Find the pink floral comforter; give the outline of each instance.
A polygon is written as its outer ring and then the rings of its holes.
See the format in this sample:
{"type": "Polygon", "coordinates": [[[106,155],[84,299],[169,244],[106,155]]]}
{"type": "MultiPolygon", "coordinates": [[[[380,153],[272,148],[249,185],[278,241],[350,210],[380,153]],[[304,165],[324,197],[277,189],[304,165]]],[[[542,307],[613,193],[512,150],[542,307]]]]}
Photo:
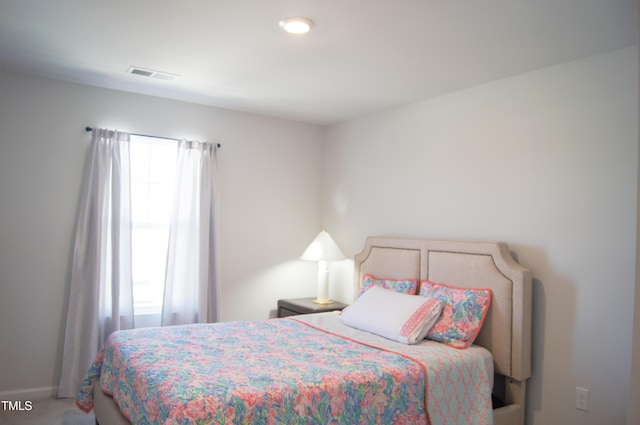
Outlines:
{"type": "MultiPolygon", "coordinates": [[[[432,370],[451,360],[443,357],[430,364],[415,346],[404,346],[343,326],[338,314],[329,313],[273,320],[166,327],[117,332],[112,334],[92,366],[79,394],[77,404],[85,412],[93,408],[93,382],[99,378],[102,390],[112,396],[122,412],[134,424],[428,424],[427,403],[435,423],[491,424],[490,386],[483,397],[475,396],[478,381],[489,381],[468,364],[457,364],[443,377],[432,377],[432,370]],[[429,394],[437,403],[427,399],[427,379],[434,379],[435,388],[429,380],[429,394]],[[463,409],[468,413],[466,418],[454,413],[463,409]]],[[[447,349],[452,355],[464,350],[447,349]]]]}

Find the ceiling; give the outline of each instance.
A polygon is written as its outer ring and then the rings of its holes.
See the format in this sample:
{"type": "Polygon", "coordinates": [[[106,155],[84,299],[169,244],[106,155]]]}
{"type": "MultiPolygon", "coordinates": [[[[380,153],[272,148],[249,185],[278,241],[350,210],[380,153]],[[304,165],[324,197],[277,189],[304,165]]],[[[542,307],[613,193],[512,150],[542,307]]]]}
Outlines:
{"type": "Polygon", "coordinates": [[[316,124],[332,124],[389,107],[444,94],[505,77],[637,44],[637,0],[317,0],[0,0],[0,70],[21,73],[245,111],[316,124]],[[282,17],[302,15],[315,20],[315,28],[306,36],[290,36],[277,26],[282,17]],[[176,81],[163,81],[125,73],[131,65],[181,76],[176,81]]]}

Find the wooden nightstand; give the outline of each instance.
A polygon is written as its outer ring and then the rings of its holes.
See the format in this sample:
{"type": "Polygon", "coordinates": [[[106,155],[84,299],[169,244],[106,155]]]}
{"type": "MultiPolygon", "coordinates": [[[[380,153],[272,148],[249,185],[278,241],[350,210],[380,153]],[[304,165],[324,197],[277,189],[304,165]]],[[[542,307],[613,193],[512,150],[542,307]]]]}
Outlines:
{"type": "Polygon", "coordinates": [[[277,318],[304,314],[319,313],[340,310],[344,309],[348,305],[338,302],[333,302],[330,304],[319,304],[313,303],[314,297],[310,298],[284,299],[278,300],[277,318]]]}

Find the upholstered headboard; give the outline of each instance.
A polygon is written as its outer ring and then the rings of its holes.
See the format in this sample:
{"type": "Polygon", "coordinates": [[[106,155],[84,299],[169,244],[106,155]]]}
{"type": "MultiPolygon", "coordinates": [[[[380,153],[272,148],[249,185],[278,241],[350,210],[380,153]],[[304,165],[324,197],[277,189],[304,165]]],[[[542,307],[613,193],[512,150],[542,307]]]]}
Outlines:
{"type": "Polygon", "coordinates": [[[503,423],[501,417],[508,417],[504,423],[517,419],[515,423],[523,423],[526,379],[530,377],[532,293],[530,272],[514,261],[505,242],[467,242],[369,237],[362,252],[355,256],[354,294],[360,286],[365,273],[382,278],[413,278],[466,288],[491,288],[493,296],[490,309],[475,343],[488,349],[493,354],[496,376],[500,382],[496,382],[509,406],[500,413],[494,412],[496,424],[503,423]]]}

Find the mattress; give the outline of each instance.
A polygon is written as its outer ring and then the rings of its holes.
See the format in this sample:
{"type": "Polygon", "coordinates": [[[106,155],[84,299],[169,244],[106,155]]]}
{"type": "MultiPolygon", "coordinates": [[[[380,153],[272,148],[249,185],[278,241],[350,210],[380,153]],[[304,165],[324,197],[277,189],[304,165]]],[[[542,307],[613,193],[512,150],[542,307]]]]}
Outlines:
{"type": "Polygon", "coordinates": [[[428,340],[410,347],[343,325],[338,312],[259,321],[190,325],[117,332],[112,335],[92,366],[78,398],[78,406],[87,412],[93,408],[93,383],[97,380],[102,391],[111,395],[122,413],[133,423],[241,423],[263,424],[276,423],[434,423],[492,424],[491,395],[492,360],[489,352],[477,346],[462,351],[428,340]]]}

